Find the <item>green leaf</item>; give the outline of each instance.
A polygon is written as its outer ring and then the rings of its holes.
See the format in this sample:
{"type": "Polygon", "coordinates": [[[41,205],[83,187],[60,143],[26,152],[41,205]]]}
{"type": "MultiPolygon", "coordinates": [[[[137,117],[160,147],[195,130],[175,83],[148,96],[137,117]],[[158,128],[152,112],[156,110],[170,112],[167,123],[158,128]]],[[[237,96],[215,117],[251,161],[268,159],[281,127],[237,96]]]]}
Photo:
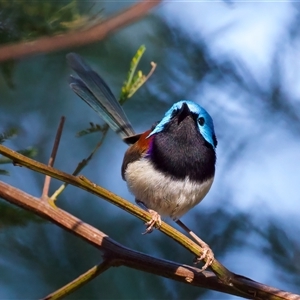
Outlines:
{"type": "Polygon", "coordinates": [[[131,62],[129,71],[127,76],[127,80],[124,83],[121,90],[120,100],[119,101],[121,105],[125,103],[125,101],[131,97],[148,79],[152,74],[156,68],[156,64],[152,62],[151,63],[152,68],[148,74],[149,75],[144,75],[142,71],[137,71],[137,75],[136,73],[137,67],[143,55],[147,48],[143,45],[141,45],[134,56],[131,62]]]}
{"type": "Polygon", "coordinates": [[[9,172],[5,170],[0,169],[0,175],[9,175],[9,172]]]}
{"type": "Polygon", "coordinates": [[[6,140],[10,139],[15,136],[17,135],[18,131],[16,128],[10,128],[9,130],[5,131],[6,132],[0,134],[0,144],[4,143],[6,140]]]}
{"type": "MultiPolygon", "coordinates": [[[[0,45],[18,42],[25,42],[34,40],[42,36],[52,36],[65,33],[65,32],[78,30],[87,27],[91,27],[94,23],[95,16],[84,14],[83,10],[83,6],[78,3],[80,2],[75,0],[55,1],[40,1],[8,0],[0,0],[0,45]]],[[[0,70],[7,84],[10,88],[14,88],[13,79],[13,74],[15,61],[11,61],[2,63],[0,70]]]]}
{"type": "Polygon", "coordinates": [[[12,162],[11,159],[10,159],[6,157],[0,157],[0,164],[7,164],[12,162]]]}
{"type": "Polygon", "coordinates": [[[89,18],[83,15],[78,7],[78,3],[76,0],[62,1],[34,1],[30,2],[26,1],[1,0],[0,2],[1,22],[0,43],[4,43],[16,41],[22,41],[31,40],[41,36],[59,34],[68,31],[70,28],[74,29],[81,27],[89,21],[89,18]]]}
{"type": "Polygon", "coordinates": [[[3,76],[9,88],[13,89],[15,86],[13,80],[13,72],[15,68],[15,61],[12,60],[8,61],[2,62],[2,64],[0,65],[3,76]]]}
{"type": "Polygon", "coordinates": [[[18,150],[17,152],[27,157],[32,158],[36,156],[38,152],[37,148],[31,147],[27,147],[29,148],[18,150]]]}
{"type": "Polygon", "coordinates": [[[81,131],[76,134],[77,137],[81,137],[86,135],[89,134],[97,132],[103,132],[105,130],[106,126],[104,125],[102,126],[98,124],[93,124],[95,123],[90,122],[90,127],[81,131]]]}
{"type": "MultiPolygon", "coordinates": [[[[30,147],[30,148],[19,150],[17,152],[27,157],[32,158],[36,156],[38,151],[37,150],[36,148],[30,147]]],[[[0,156],[0,164],[8,164],[12,162],[11,159],[10,159],[6,157],[2,156],[1,158],[0,156]]]]}
{"type": "Polygon", "coordinates": [[[127,78],[122,87],[121,92],[120,100],[121,106],[129,97],[129,95],[133,79],[138,65],[141,59],[141,58],[146,50],[146,49],[145,45],[141,45],[134,56],[131,61],[130,66],[128,73],[127,78]]]}
{"type": "Polygon", "coordinates": [[[25,226],[32,222],[38,223],[42,223],[46,222],[45,220],[35,215],[35,214],[11,205],[11,204],[1,201],[0,202],[0,212],[1,216],[0,221],[0,229],[4,229],[2,227],[25,226]]]}

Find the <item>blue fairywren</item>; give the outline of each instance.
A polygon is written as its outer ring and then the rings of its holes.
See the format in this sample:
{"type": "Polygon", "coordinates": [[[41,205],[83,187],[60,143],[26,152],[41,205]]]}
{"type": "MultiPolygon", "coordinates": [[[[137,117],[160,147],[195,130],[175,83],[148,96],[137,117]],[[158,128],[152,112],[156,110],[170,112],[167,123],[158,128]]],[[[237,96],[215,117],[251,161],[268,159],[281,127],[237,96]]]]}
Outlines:
{"type": "MultiPolygon", "coordinates": [[[[191,101],[183,100],[176,103],[168,110],[160,122],[152,126],[152,128],[141,134],[136,134],[133,129],[122,108],[103,79],[86,64],[80,56],[71,52],[67,57],[68,62],[72,69],[78,74],[80,78],[71,77],[70,86],[74,92],[96,111],[113,130],[120,135],[125,142],[130,145],[125,154],[121,170],[123,179],[127,182],[129,189],[134,195],[138,204],[143,206],[152,216],[152,220],[147,223],[146,233],[151,232],[155,223],[161,224],[160,215],[170,217],[177,220],[202,200],[209,190],[213,182],[215,171],[217,141],[214,130],[213,120],[206,110],[199,105],[191,101]]],[[[206,245],[199,243],[202,247],[206,245]]]]}

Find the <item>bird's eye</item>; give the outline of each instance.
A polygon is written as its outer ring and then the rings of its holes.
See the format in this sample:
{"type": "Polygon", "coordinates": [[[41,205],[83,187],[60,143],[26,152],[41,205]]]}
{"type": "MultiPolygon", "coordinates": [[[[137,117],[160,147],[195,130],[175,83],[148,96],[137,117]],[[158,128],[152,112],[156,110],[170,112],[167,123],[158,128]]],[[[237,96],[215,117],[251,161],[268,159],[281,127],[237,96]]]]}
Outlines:
{"type": "Polygon", "coordinates": [[[201,116],[198,120],[199,125],[202,126],[204,125],[205,121],[206,120],[202,117],[201,116]]]}

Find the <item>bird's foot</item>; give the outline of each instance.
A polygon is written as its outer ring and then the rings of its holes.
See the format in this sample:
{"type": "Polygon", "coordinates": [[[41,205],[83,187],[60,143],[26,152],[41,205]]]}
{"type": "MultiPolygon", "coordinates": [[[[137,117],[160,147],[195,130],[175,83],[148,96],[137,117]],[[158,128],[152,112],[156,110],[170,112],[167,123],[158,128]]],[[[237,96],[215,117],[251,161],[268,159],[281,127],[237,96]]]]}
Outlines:
{"type": "Polygon", "coordinates": [[[182,222],[178,219],[174,221],[184,230],[190,235],[191,235],[196,242],[201,246],[203,252],[201,256],[195,258],[194,263],[197,264],[201,261],[203,260],[205,261],[205,265],[202,267],[201,272],[202,272],[205,270],[213,263],[214,259],[214,254],[210,247],[192,231],[182,222]]]}
{"type": "Polygon", "coordinates": [[[154,227],[159,228],[161,225],[162,224],[161,217],[156,211],[149,209],[146,210],[151,214],[152,218],[151,220],[145,223],[146,227],[146,231],[142,234],[147,234],[152,232],[154,228],[154,227]]]}
{"type": "Polygon", "coordinates": [[[194,261],[194,264],[198,264],[200,261],[205,260],[205,265],[202,267],[201,272],[205,271],[213,262],[214,260],[214,254],[210,247],[205,243],[202,240],[201,244],[199,243],[203,251],[202,255],[200,257],[196,257],[194,261]]]}

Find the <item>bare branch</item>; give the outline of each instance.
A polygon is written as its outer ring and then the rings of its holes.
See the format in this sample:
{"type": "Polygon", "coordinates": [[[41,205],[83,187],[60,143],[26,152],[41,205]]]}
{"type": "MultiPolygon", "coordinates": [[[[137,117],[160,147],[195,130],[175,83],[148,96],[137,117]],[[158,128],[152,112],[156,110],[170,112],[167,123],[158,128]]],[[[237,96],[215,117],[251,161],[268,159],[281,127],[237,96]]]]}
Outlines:
{"type": "MultiPolygon", "coordinates": [[[[48,164],[48,166],[52,167],[54,164],[60,141],[63,128],[65,120],[65,118],[66,117],[62,116],[57,131],[50,158],[48,164]]],[[[47,175],[46,175],[42,194],[41,199],[45,201],[48,199],[48,194],[50,185],[51,177],[47,175]]]]}
{"type": "MultiPolygon", "coordinates": [[[[52,177],[85,190],[102,198],[119,207],[147,223],[149,221],[153,218],[149,213],[128,201],[99,186],[82,176],[77,177],[63,172],[54,168],[50,167],[26,157],[0,144],[0,153],[11,159],[16,166],[23,166],[38,172],[52,177]]],[[[159,230],[176,241],[192,253],[199,257],[203,254],[203,250],[198,245],[181,233],[169,225],[163,222],[159,229],[159,230]]],[[[215,259],[211,266],[212,269],[219,278],[221,280],[225,282],[229,282],[233,274],[228,270],[219,262],[215,259]]]]}
{"type": "Polygon", "coordinates": [[[100,274],[104,273],[106,270],[115,265],[112,259],[105,259],[103,262],[93,267],[89,270],[74,280],[63,287],[50,294],[41,300],[50,300],[59,299],[73,292],[82,286],[89,282],[100,274]]]}
{"type": "MultiPolygon", "coordinates": [[[[245,292],[239,291],[231,284],[221,282],[213,273],[205,271],[201,273],[201,270],[194,267],[156,258],[150,256],[127,248],[121,245],[102,232],[84,222],[68,213],[58,208],[54,208],[47,203],[5,183],[0,181],[0,197],[18,206],[34,212],[40,216],[51,221],[66,230],[85,240],[92,245],[104,252],[104,260],[108,259],[109,262],[107,266],[119,266],[123,265],[128,267],[147,272],[189,284],[239,296],[246,298],[259,299],[281,299],[292,300],[299,299],[299,295],[297,295],[282,291],[263,285],[239,275],[233,275],[232,281],[237,285],[243,284],[243,289],[245,292]]],[[[83,275],[88,276],[96,272],[95,267],[83,275]]],[[[106,270],[102,269],[99,273],[106,270]]]]}
{"type": "MultiPolygon", "coordinates": [[[[58,208],[54,208],[46,202],[40,200],[20,190],[0,181],[0,197],[16,205],[31,211],[80,237],[97,248],[101,249],[104,254],[104,259],[112,259],[114,266],[122,265],[143,271],[148,272],[190,284],[228,293],[251,299],[300,299],[300,295],[293,294],[255,282],[248,278],[233,273],[228,270],[216,260],[212,263],[211,267],[217,276],[211,273],[206,271],[202,273],[200,269],[189,266],[177,264],[177,263],[155,258],[127,248],[119,244],[104,233],[78,219],[66,212],[58,208]]],[[[0,146],[0,153],[12,159],[15,164],[24,166],[31,169],[69,183],[103,198],[141,219],[147,221],[151,219],[151,215],[129,202],[87,180],[85,177],[76,177],[47,166],[26,157],[1,145],[0,146]]],[[[170,237],[197,256],[202,253],[200,247],[181,233],[163,222],[159,230],[170,237]]]]}
{"type": "Polygon", "coordinates": [[[108,35],[127,25],[136,21],[143,17],[154,7],[162,1],[158,0],[153,1],[145,0],[131,6],[127,9],[88,29],[77,32],[72,32],[51,37],[43,37],[30,42],[22,42],[6,45],[0,47],[0,62],[8,60],[21,58],[23,57],[40,53],[47,53],[57,51],[62,49],[81,46],[102,40],[108,35]]]}
{"type": "MultiPolygon", "coordinates": [[[[170,262],[166,260],[154,258],[150,256],[124,247],[99,230],[87,224],[70,214],[58,208],[54,208],[46,202],[40,200],[20,190],[0,181],[0,197],[18,206],[33,212],[42,217],[49,220],[66,230],[83,239],[103,252],[105,257],[107,256],[114,259],[114,266],[125,265],[130,267],[159,275],[178,280],[182,282],[187,282],[193,285],[210,288],[215,285],[219,285],[217,278],[210,272],[200,272],[199,269],[192,267],[170,262]]],[[[222,284],[220,286],[226,286],[222,284]]]]}
{"type": "MultiPolygon", "coordinates": [[[[87,166],[90,161],[93,157],[97,151],[101,146],[108,132],[109,128],[110,127],[106,124],[105,123],[102,127],[102,135],[100,140],[95,147],[88,157],[82,160],[77,166],[75,170],[72,174],[73,175],[78,175],[81,170],[86,166],[87,166]]],[[[67,183],[63,183],[53,194],[50,198],[49,200],[52,205],[56,205],[54,203],[54,201],[56,201],[58,196],[62,193],[67,186],[68,185],[67,183]]]]}

